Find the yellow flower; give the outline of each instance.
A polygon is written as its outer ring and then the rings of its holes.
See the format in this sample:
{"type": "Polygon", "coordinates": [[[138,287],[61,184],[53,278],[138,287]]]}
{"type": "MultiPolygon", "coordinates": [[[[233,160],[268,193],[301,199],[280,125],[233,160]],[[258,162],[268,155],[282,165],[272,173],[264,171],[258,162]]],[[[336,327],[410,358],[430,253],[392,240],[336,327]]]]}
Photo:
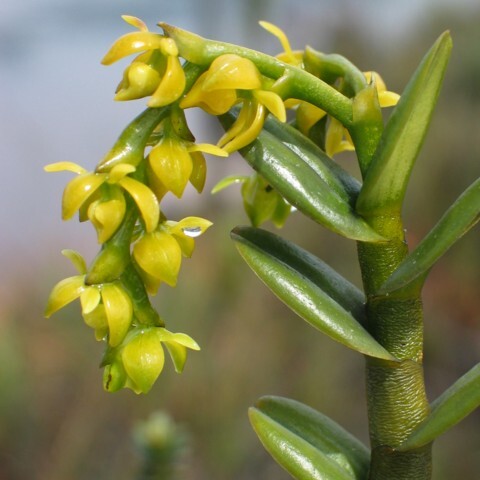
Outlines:
{"type": "Polygon", "coordinates": [[[141,31],[128,33],[117,40],[104,57],[102,61],[103,65],[109,65],[125,57],[135,53],[144,52],[137,56],[124,72],[123,78],[116,90],[115,100],[130,100],[152,95],[147,105],[154,108],[168,105],[179,99],[185,88],[186,81],[184,72],[178,56],[178,50],[173,39],[149,31],[142,21],[134,17],[124,16],[126,22],[138,28],[141,31]]]}
{"type": "Polygon", "coordinates": [[[191,257],[194,247],[194,238],[206,231],[211,225],[210,221],[197,217],[188,217],[178,222],[167,221],[160,224],[156,231],[142,235],[133,247],[133,256],[139,268],[140,275],[144,281],[147,290],[151,295],[155,295],[162,281],[175,287],[181,264],[182,256],[191,257]]]}
{"type": "MultiPolygon", "coordinates": [[[[330,116],[325,136],[325,152],[331,157],[343,151],[351,151],[355,150],[353,142],[348,131],[339,121],[330,116]]],[[[299,129],[303,134],[307,135],[311,128],[326,115],[326,112],[315,106],[305,102],[301,102],[297,108],[296,121],[299,129]]],[[[398,102],[400,96],[393,92],[387,91],[386,86],[382,78],[375,72],[364,72],[365,78],[369,84],[374,83],[378,98],[380,107],[385,108],[395,106],[398,102]]]]}
{"type": "Polygon", "coordinates": [[[364,72],[365,77],[368,83],[374,82],[377,92],[380,106],[383,108],[394,106],[399,102],[400,96],[399,94],[393,92],[387,91],[386,85],[383,79],[377,72],[370,71],[368,72],[364,72]]]}
{"type": "Polygon", "coordinates": [[[154,193],[142,183],[127,175],[135,171],[135,167],[125,164],[116,165],[107,173],[88,172],[80,166],[70,162],[61,162],[45,166],[47,172],[71,171],[79,175],[68,183],[64,190],[62,204],[62,218],[66,220],[71,219],[77,210],[86,208],[88,217],[98,231],[98,239],[102,243],[109,239],[118,228],[123,218],[125,210],[124,190],[132,197],[136,204],[143,220],[147,231],[153,231],[159,223],[159,208],[158,201],[154,193]]]}
{"type": "Polygon", "coordinates": [[[133,315],[133,309],[132,302],[128,294],[119,282],[108,283],[99,285],[85,285],[85,277],[87,272],[84,260],[78,253],[71,250],[65,250],[61,252],[70,259],[79,270],[80,274],[75,276],[69,277],[57,283],[52,290],[48,300],[45,315],[48,319],[54,313],[78,298],[80,299],[82,310],[82,315],[87,325],[94,328],[96,337],[100,340],[108,336],[108,342],[113,348],[122,342],[131,326],[133,315]]]}
{"type": "Polygon", "coordinates": [[[132,389],[136,394],[146,393],[150,390],[163,369],[164,363],[164,355],[163,344],[167,349],[174,364],[175,369],[179,374],[183,370],[187,356],[187,348],[194,350],[200,349],[197,343],[188,335],[181,333],[172,333],[162,327],[141,328],[137,327],[129,333],[120,347],[107,355],[107,360],[104,364],[104,389],[113,393],[123,387],[132,389]]]}
{"type": "Polygon", "coordinates": [[[231,128],[218,142],[218,146],[230,153],[249,144],[257,137],[263,126],[267,109],[282,121],[286,121],[286,113],[283,101],[279,95],[264,88],[268,81],[262,77],[256,66],[250,60],[234,54],[225,54],[216,58],[205,73],[201,75],[186,96],[180,102],[180,108],[200,107],[212,115],[224,114],[240,101],[242,106],[238,119],[231,128]]]}
{"type": "Polygon", "coordinates": [[[282,61],[291,65],[301,66],[303,62],[303,51],[293,51],[287,36],[280,28],[273,24],[269,22],[263,21],[259,21],[260,26],[276,37],[279,41],[284,50],[283,52],[277,55],[277,58],[282,61]]]}
{"type": "Polygon", "coordinates": [[[156,145],[150,151],[147,168],[149,184],[159,200],[169,191],[179,198],[183,195],[186,185],[190,181],[197,191],[201,192],[205,183],[206,165],[202,152],[224,157],[229,156],[225,150],[210,144],[197,144],[183,139],[174,132],[170,124],[164,127],[164,134],[156,145]]]}

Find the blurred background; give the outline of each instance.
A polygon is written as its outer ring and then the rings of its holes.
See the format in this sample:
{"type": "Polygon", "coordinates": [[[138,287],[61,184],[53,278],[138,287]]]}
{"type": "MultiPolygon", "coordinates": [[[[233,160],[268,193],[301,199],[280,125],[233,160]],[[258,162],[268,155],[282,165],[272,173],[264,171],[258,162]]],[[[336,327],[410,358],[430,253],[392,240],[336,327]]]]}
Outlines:
{"type": "MultiPolygon", "coordinates": [[[[92,228],[74,221],[64,224],[60,218],[61,193],[69,174],[44,174],[44,164],[68,159],[91,169],[111,147],[122,128],[145,107],[143,100],[131,103],[113,103],[112,97],[125,65],[102,67],[99,61],[115,38],[131,29],[119,19],[122,13],[142,17],[152,29],[160,19],[208,37],[241,44],[274,54],[280,50],[276,40],[258,26],[258,20],[267,19],[287,31],[294,49],[309,44],[321,51],[342,53],[362,69],[380,71],[390,90],[401,92],[420,59],[441,32],[450,28],[454,41],[453,54],[431,129],[413,175],[405,210],[408,242],[414,246],[429,230],[453,200],[480,172],[480,3],[476,0],[410,0],[398,1],[362,0],[135,0],[42,0],[3,1],[0,6],[0,155],[2,168],[0,199],[0,480],[137,479],[143,461],[132,436],[136,424],[158,410],[165,410],[188,432],[189,448],[183,459],[182,480],[289,479],[264,452],[248,423],[247,410],[262,394],[284,395],[300,400],[327,414],[368,443],[365,412],[362,358],[314,331],[278,302],[242,263],[228,237],[232,227],[247,222],[236,188],[213,197],[207,191],[224,175],[248,171],[240,158],[209,159],[209,176],[205,195],[198,197],[190,191],[183,201],[169,201],[165,209],[169,219],[195,215],[211,219],[215,225],[197,243],[196,255],[183,265],[178,288],[163,287],[154,301],[171,330],[188,332],[202,345],[202,352],[191,354],[183,375],[177,376],[169,363],[149,396],[138,396],[127,390],[112,395],[103,392],[99,364],[103,348],[81,320],[76,304],[45,320],[42,314],[50,288],[59,280],[74,273],[68,261],[60,255],[61,248],[74,248],[91,260],[97,249],[92,228]]],[[[424,290],[426,318],[425,370],[429,396],[433,399],[480,359],[480,276],[479,229],[472,231],[437,264],[424,290]]],[[[435,443],[435,479],[476,479],[480,470],[480,416],[478,411],[435,443]]],[[[293,214],[282,234],[315,253],[359,286],[354,245],[293,214]]],[[[219,131],[213,120],[195,114],[191,123],[199,141],[214,141],[219,131]]]]}

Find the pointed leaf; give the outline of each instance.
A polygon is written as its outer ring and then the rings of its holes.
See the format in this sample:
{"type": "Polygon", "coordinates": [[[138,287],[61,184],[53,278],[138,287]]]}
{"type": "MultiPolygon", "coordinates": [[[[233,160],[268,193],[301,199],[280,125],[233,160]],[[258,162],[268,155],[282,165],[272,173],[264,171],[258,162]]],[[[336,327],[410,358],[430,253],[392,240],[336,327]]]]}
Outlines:
{"type": "Polygon", "coordinates": [[[234,237],[240,237],[260,249],[266,254],[278,259],[320,288],[337,303],[353,316],[359,323],[365,323],[365,304],[366,300],[363,292],[339,274],[333,269],[317,257],[293,243],[271,232],[257,228],[247,227],[236,227],[233,232],[234,237]]]}
{"type": "Polygon", "coordinates": [[[437,41],[426,55],[407,86],[386,126],[378,148],[366,175],[363,187],[357,202],[357,212],[366,215],[378,214],[384,212],[400,211],[410,174],[428,128],[433,110],[437,99],[452,46],[451,37],[446,31],[437,41]]]}
{"type": "Polygon", "coordinates": [[[431,412],[424,422],[419,425],[399,449],[405,451],[423,446],[429,443],[460,421],[480,406],[480,364],[478,364],[459,379],[439,397],[433,402],[431,412]]]}
{"type": "MultiPolygon", "coordinates": [[[[279,242],[271,248],[265,245],[263,234],[255,234],[255,230],[235,229],[231,234],[241,255],[258,276],[273,292],[277,297],[302,318],[313,326],[340,343],[369,356],[390,360],[395,360],[357,321],[349,312],[323,289],[325,285],[317,284],[318,278],[325,277],[320,283],[327,284],[326,290],[333,293],[336,298],[343,298],[342,289],[346,285],[335,276],[330,277],[328,269],[319,270],[310,274],[311,278],[305,275],[306,263],[301,254],[293,251],[284,258],[282,251],[288,250],[288,245],[283,245],[279,242]],[[335,286],[335,280],[340,283],[335,286]]],[[[316,269],[314,264],[311,269],[316,269]]]]}
{"type": "Polygon", "coordinates": [[[309,166],[313,169],[332,190],[349,203],[354,203],[360,190],[360,182],[346,171],[337,163],[327,156],[323,150],[311,140],[295,128],[288,124],[281,122],[274,117],[269,116],[264,123],[264,129],[283,142],[287,147],[293,151],[309,166]]]}
{"type": "MultiPolygon", "coordinates": [[[[349,473],[356,479],[365,479],[369,470],[370,453],[367,447],[356,438],[331,419],[319,412],[297,401],[280,397],[268,396],[260,399],[256,405],[256,409],[268,417],[272,423],[276,423],[282,426],[288,431],[305,441],[349,473]]],[[[269,432],[260,432],[265,436],[269,432]]],[[[261,424],[257,428],[261,430],[261,424]]]]}
{"type": "Polygon", "coordinates": [[[480,179],[478,179],[457,199],[435,226],[410,255],[401,263],[397,269],[381,288],[379,293],[384,294],[402,288],[419,278],[428,271],[439,258],[461,237],[480,220],[480,179]]]}
{"type": "MultiPolygon", "coordinates": [[[[264,130],[258,135],[257,139],[240,151],[242,155],[251,166],[286,200],[300,211],[318,223],[335,232],[348,238],[369,242],[378,242],[384,240],[366,222],[353,211],[347,200],[338,195],[322,178],[313,168],[306,163],[294,152],[273,135],[264,130]]],[[[224,114],[222,121],[226,126],[233,119],[224,114]]]]}
{"type": "MultiPolygon", "coordinates": [[[[261,442],[274,459],[290,474],[297,480],[353,480],[363,478],[357,475],[345,454],[353,454],[351,450],[342,443],[348,433],[329,419],[307,407],[295,402],[283,399],[290,415],[286,416],[281,404],[279,409],[267,399],[260,403],[259,408],[249,408],[249,415],[251,423],[261,442]],[[339,433],[341,437],[337,440],[328,437],[339,433]],[[262,408],[262,403],[266,404],[266,409],[262,408]],[[312,421],[312,425],[308,426],[308,420],[312,421]],[[313,428],[318,431],[313,432],[313,428]]],[[[357,471],[363,471],[365,467],[355,464],[357,471]]]]}

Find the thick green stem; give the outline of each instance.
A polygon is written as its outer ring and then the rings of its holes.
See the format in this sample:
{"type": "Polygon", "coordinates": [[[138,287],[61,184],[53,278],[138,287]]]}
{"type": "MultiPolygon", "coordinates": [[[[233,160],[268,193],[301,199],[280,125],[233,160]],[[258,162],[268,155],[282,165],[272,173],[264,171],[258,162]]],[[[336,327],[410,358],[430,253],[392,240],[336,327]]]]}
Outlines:
{"type": "Polygon", "coordinates": [[[391,362],[368,358],[366,366],[367,396],[372,456],[369,480],[427,480],[431,478],[431,455],[429,446],[421,449],[401,453],[395,450],[428,414],[429,408],[424,386],[422,362],[423,336],[423,316],[421,299],[417,290],[410,290],[388,295],[375,295],[378,288],[391,274],[407,254],[402,225],[399,216],[368,218],[370,224],[389,241],[385,243],[375,244],[359,243],[358,251],[364,286],[367,297],[367,323],[370,333],[391,353],[401,362],[391,362]]]}

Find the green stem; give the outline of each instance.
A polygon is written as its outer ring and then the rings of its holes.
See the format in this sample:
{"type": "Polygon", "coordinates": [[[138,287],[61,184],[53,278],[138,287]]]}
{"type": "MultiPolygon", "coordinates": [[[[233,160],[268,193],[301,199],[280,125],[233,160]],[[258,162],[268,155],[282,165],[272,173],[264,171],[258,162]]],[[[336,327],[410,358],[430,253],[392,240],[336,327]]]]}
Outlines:
{"type": "Polygon", "coordinates": [[[125,128],[112,148],[103,159],[96,167],[96,172],[109,172],[115,165],[122,164],[128,164],[137,167],[144,158],[144,151],[148,140],[151,134],[161,121],[169,115],[169,107],[162,107],[160,108],[148,108],[140,114],[125,128]]]}
{"type": "Polygon", "coordinates": [[[347,126],[351,124],[352,118],[352,103],[350,99],[343,95],[334,88],[306,71],[283,62],[274,57],[254,50],[231,44],[207,39],[192,33],[161,22],[160,25],[169,36],[175,40],[181,56],[188,61],[198,65],[208,65],[220,55],[229,54],[239,55],[252,61],[262,74],[274,80],[282,79],[288,92],[288,97],[306,101],[321,108],[347,126]]]}
{"type": "Polygon", "coordinates": [[[370,225],[386,238],[388,242],[377,244],[358,243],[358,251],[364,286],[367,297],[367,325],[370,333],[401,362],[390,362],[367,357],[366,369],[367,397],[372,455],[369,480],[427,480],[431,478],[431,454],[429,446],[406,452],[399,452],[395,450],[427,415],[429,408],[424,385],[422,361],[423,339],[423,318],[422,303],[417,290],[402,290],[389,295],[379,295],[375,293],[382,283],[386,280],[408,253],[404,238],[402,223],[398,216],[368,218],[370,225]]]}

